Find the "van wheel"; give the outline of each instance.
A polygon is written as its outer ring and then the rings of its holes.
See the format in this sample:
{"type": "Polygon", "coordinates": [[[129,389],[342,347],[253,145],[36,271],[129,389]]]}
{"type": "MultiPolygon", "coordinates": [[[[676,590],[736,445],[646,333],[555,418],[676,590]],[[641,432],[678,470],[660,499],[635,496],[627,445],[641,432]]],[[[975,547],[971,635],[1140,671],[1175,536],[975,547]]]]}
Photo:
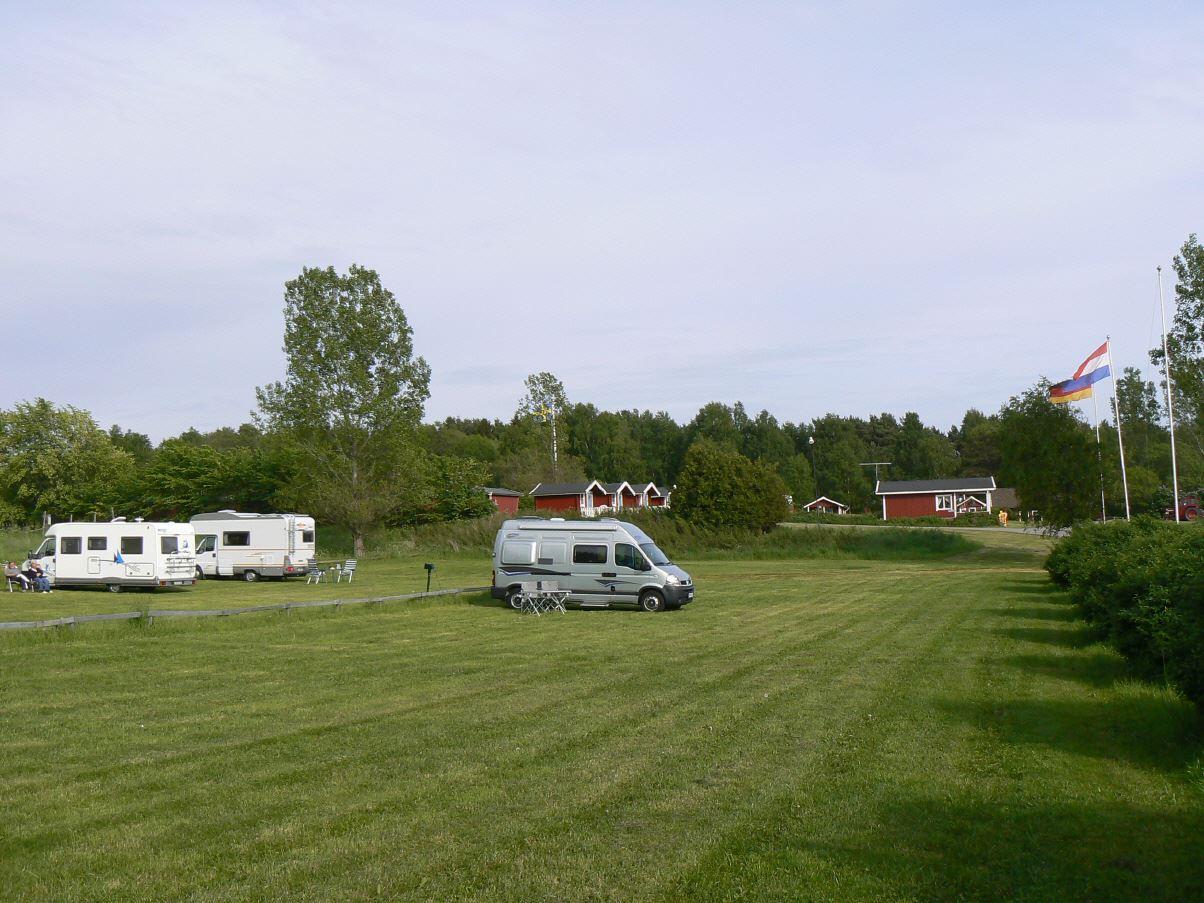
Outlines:
{"type": "Polygon", "coordinates": [[[120,593],[122,590],[122,586],[119,584],[108,584],[107,587],[108,591],[112,593],[120,593]]]}
{"type": "Polygon", "coordinates": [[[507,590],[506,597],[506,604],[512,609],[517,611],[521,609],[521,603],[519,598],[521,591],[521,587],[512,587],[507,590]]]}
{"type": "Polygon", "coordinates": [[[640,608],[644,611],[649,612],[657,612],[665,610],[665,601],[663,596],[658,590],[648,590],[641,595],[639,601],[640,608]]]}
{"type": "Polygon", "coordinates": [[[205,575],[203,571],[200,566],[196,566],[196,580],[205,580],[205,575]]]}
{"type": "Polygon", "coordinates": [[[248,570],[243,572],[243,581],[250,583],[256,582],[259,578],[259,574],[253,570],[248,570]]]}

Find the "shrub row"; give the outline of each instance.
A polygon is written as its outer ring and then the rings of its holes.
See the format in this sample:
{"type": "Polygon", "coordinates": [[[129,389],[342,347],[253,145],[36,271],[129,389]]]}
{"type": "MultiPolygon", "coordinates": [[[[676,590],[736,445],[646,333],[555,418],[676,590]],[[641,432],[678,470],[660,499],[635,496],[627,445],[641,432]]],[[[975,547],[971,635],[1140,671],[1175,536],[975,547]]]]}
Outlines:
{"type": "Polygon", "coordinates": [[[1046,569],[1055,584],[1068,590],[1088,622],[1099,628],[1109,641],[1146,676],[1159,677],[1176,687],[1198,705],[1204,706],[1204,552],[1204,529],[1193,525],[1178,525],[1149,518],[1137,518],[1131,522],[1117,521],[1077,526],[1069,536],[1059,541],[1046,560],[1046,569]]]}
{"type": "MultiPolygon", "coordinates": [[[[984,527],[999,526],[997,514],[976,513],[962,515],[955,518],[949,518],[934,516],[926,516],[907,518],[893,518],[888,522],[891,526],[970,527],[984,527]]],[[[878,514],[846,514],[842,515],[805,511],[792,514],[789,518],[790,522],[850,525],[883,525],[883,519],[878,514]]]]}

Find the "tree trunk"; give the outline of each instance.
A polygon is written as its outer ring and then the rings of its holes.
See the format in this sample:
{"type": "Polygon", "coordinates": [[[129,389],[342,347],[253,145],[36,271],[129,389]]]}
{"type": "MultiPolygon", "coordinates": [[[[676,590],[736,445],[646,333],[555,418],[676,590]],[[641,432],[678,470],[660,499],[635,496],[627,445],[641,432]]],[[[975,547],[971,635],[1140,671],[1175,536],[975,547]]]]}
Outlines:
{"type": "Polygon", "coordinates": [[[353,530],[353,548],[355,557],[359,559],[363,557],[364,549],[364,534],[358,530],[353,530]]]}

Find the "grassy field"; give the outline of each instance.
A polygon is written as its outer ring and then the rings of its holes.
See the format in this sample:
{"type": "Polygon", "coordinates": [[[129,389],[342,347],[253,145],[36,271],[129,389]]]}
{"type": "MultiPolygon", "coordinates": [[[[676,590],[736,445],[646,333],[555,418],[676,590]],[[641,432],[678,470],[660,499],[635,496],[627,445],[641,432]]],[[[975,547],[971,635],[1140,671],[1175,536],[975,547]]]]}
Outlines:
{"type": "MultiPolygon", "coordinates": [[[[1199,714],[1164,689],[1128,680],[1122,660],[1093,640],[1038,569],[1043,539],[990,533],[971,550],[928,561],[790,560],[686,562],[699,585],[699,600],[678,613],[578,612],[533,619],[499,607],[482,595],[362,608],[136,625],[106,625],[0,637],[0,884],[7,899],[111,898],[718,899],[1132,898],[1197,899],[1204,893],[1204,765],[1199,714]]],[[[202,584],[225,604],[316,587],[202,584]]],[[[488,561],[466,556],[436,573],[487,582],[488,561]]],[[[420,559],[373,562],[377,577],[408,575],[420,559]]]]}

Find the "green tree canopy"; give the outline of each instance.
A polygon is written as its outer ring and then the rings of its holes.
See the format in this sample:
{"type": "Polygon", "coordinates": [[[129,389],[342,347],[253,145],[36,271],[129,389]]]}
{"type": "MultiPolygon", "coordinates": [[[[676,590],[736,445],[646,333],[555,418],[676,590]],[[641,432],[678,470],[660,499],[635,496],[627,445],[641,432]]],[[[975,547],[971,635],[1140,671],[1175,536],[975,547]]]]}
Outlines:
{"type": "Polygon", "coordinates": [[[1095,439],[1089,427],[1066,405],[1054,405],[1048,399],[1048,383],[1043,381],[1033,388],[1011,399],[1001,412],[1000,447],[1002,461],[1000,485],[1015,486],[1023,507],[1038,510],[1044,522],[1054,527],[1063,527],[1093,516],[1099,505],[1099,473],[1095,439]]]}
{"type": "Polygon", "coordinates": [[[42,397],[30,402],[19,403],[10,411],[0,412],[0,497],[30,520],[40,512],[61,517],[103,515],[126,496],[135,461],[129,453],[114,446],[109,434],[98,427],[89,413],[70,406],[59,408],[42,397]]]}

